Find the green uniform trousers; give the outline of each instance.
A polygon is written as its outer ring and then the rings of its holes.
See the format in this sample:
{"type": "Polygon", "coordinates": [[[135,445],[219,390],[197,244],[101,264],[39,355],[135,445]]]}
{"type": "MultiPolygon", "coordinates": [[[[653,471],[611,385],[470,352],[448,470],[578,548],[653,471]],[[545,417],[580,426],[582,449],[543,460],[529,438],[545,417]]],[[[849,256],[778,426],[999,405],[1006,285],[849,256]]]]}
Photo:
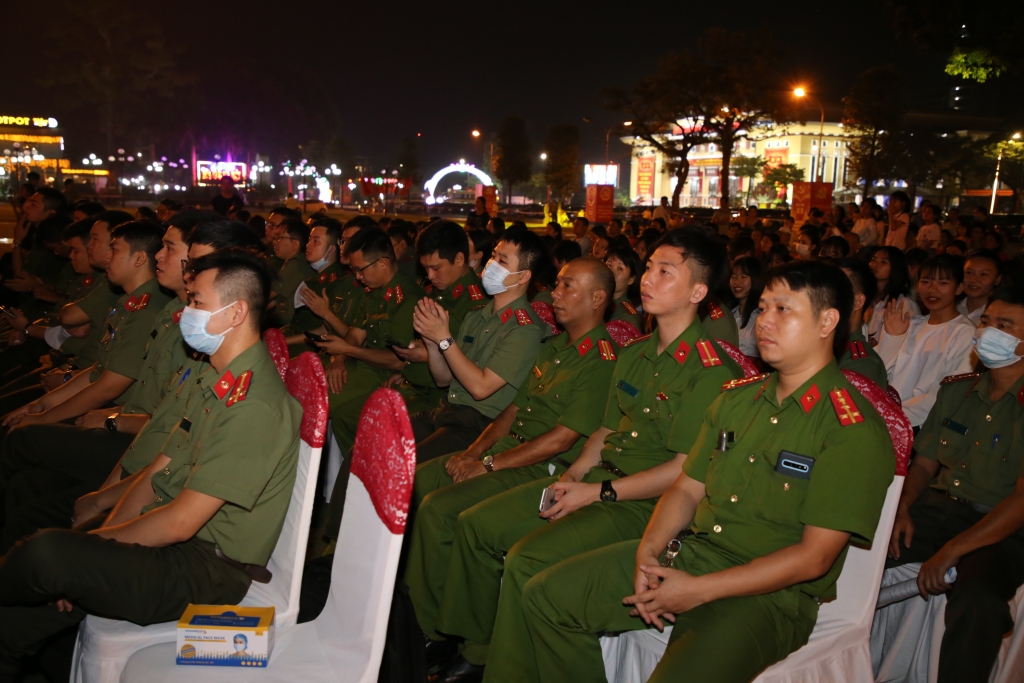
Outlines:
{"type": "MultiPolygon", "coordinates": [[[[557,478],[551,476],[547,463],[498,471],[457,483],[453,482],[445,468],[449,459],[457,453],[444,456],[425,462],[417,467],[413,497],[415,512],[412,528],[405,577],[421,629],[434,639],[442,637],[436,630],[439,609],[443,598],[450,557],[457,524],[464,514],[469,516],[484,501],[522,485],[542,480],[548,485],[557,478]]],[[[500,447],[506,438],[511,443],[510,448],[520,443],[509,436],[495,445],[500,447]]],[[[539,492],[533,508],[533,516],[537,515],[540,498],[539,492]]],[[[558,466],[556,472],[559,476],[565,469],[558,466]]]]}
{"type": "MultiPolygon", "coordinates": [[[[632,617],[621,599],[633,593],[633,581],[638,540],[630,540],[575,556],[537,574],[524,586],[523,607],[530,638],[519,642],[518,656],[525,663],[514,671],[503,670],[489,659],[484,681],[490,683],[499,681],[601,683],[607,680],[598,635],[647,628],[640,618],[632,617]]],[[[721,683],[748,682],[767,666],[782,659],[806,643],[816,620],[817,602],[794,588],[765,595],[724,599],[702,605],[677,617],[668,647],[649,683],[674,683],[680,680],[721,683]]],[[[691,567],[683,551],[673,566],[697,575],[713,570],[707,566],[691,567]]]]}
{"type": "Polygon", "coordinates": [[[153,548],[107,540],[97,536],[69,530],[45,530],[16,545],[0,562],[0,681],[14,680],[22,659],[37,652],[47,639],[65,629],[74,627],[89,613],[144,625],[177,620],[189,604],[236,604],[245,597],[251,577],[216,557],[214,545],[195,539],[163,548],[153,548]],[[66,599],[74,605],[72,612],[61,612],[53,602],[60,598],[66,599]]]}
{"type": "Polygon", "coordinates": [[[4,553],[18,540],[42,528],[70,528],[75,501],[81,496],[98,489],[131,443],[135,435],[101,429],[86,429],[60,424],[48,425],[30,425],[10,431],[0,444],[0,515],[3,531],[0,535],[0,554],[4,553]]]}
{"type": "MultiPolygon", "coordinates": [[[[963,556],[957,564],[957,579],[947,593],[948,600],[945,612],[945,630],[940,648],[938,683],[988,682],[1004,636],[1015,627],[1008,602],[1024,582],[1024,532],[1019,531],[1000,542],[974,551],[963,556]]],[[[899,560],[888,560],[887,567],[930,559],[952,538],[978,523],[986,514],[950,499],[940,491],[930,490],[920,497],[909,510],[914,526],[911,547],[902,546],[899,560]]]]}

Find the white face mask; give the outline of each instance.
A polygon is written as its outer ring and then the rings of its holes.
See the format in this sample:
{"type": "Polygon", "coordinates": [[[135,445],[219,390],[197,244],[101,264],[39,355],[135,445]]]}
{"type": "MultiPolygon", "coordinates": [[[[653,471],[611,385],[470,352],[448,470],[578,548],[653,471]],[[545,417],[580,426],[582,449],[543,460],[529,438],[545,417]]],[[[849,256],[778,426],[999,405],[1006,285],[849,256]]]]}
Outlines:
{"type": "Polygon", "coordinates": [[[319,272],[325,268],[330,264],[332,255],[331,247],[328,247],[323,258],[317,261],[310,264],[311,268],[316,271],[319,272]]]}
{"type": "Polygon", "coordinates": [[[479,261],[479,259],[474,259],[469,262],[470,269],[471,268],[475,270],[478,265],[479,261]]]}
{"type": "Polygon", "coordinates": [[[214,354],[223,342],[226,334],[230,329],[222,333],[214,334],[208,333],[206,328],[211,317],[217,313],[225,310],[237,302],[233,302],[213,312],[198,309],[194,307],[188,306],[183,309],[179,325],[184,341],[195,350],[210,355],[214,354]]]}
{"type": "Polygon", "coordinates": [[[976,330],[973,343],[975,351],[980,361],[989,369],[997,369],[1011,365],[1021,360],[1022,356],[1016,355],[1015,350],[1022,340],[994,327],[984,327],[976,330]]]}
{"type": "Polygon", "coordinates": [[[799,242],[796,246],[796,252],[802,256],[806,256],[810,254],[810,246],[799,242]]]}
{"type": "Polygon", "coordinates": [[[492,259],[487,263],[482,274],[482,284],[485,291],[488,295],[493,296],[507,291],[508,287],[505,286],[504,281],[508,276],[522,273],[523,271],[511,272],[492,259]]]}

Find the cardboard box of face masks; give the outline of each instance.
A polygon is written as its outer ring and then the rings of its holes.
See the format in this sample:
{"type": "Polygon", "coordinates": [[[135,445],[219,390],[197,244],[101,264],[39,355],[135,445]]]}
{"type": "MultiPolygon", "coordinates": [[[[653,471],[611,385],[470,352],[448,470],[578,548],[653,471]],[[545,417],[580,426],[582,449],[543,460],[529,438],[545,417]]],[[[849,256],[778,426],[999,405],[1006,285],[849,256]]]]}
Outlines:
{"type": "Polygon", "coordinates": [[[180,665],[205,666],[231,666],[265,668],[268,664],[273,645],[275,607],[246,607],[230,605],[190,605],[178,621],[176,663],[180,665]]]}

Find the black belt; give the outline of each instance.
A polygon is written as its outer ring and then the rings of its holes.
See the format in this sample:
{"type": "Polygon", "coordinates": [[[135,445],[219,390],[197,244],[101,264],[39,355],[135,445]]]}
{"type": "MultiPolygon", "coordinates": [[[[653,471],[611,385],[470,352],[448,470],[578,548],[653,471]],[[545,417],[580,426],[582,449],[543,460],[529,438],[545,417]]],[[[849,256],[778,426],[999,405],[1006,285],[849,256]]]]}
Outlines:
{"type": "MultiPolygon", "coordinates": [[[[553,462],[558,464],[567,470],[570,468],[571,464],[565,460],[557,456],[554,456],[548,459],[549,462],[553,462]]],[[[512,431],[508,431],[508,436],[514,439],[521,444],[530,440],[512,431]]]]}
{"type": "Polygon", "coordinates": [[[598,466],[610,473],[615,475],[620,478],[624,478],[630,476],[620,469],[616,467],[613,463],[607,461],[601,460],[598,466]]]}
{"type": "Polygon", "coordinates": [[[241,563],[228,557],[217,547],[215,553],[217,557],[229,565],[249,575],[253,581],[264,584],[270,583],[272,577],[272,572],[263,566],[252,564],[241,563]]]}
{"type": "Polygon", "coordinates": [[[979,513],[986,514],[992,510],[994,506],[990,506],[975,502],[970,501],[960,497],[953,495],[947,491],[945,493],[946,497],[955,502],[962,505],[967,506],[979,513]]]}

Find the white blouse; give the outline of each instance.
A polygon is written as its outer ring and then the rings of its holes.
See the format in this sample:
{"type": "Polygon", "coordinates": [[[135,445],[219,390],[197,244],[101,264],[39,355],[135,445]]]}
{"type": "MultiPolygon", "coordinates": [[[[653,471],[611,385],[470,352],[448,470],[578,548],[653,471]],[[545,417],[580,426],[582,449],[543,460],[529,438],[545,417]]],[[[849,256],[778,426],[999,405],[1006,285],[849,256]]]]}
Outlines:
{"type": "Polygon", "coordinates": [[[739,306],[735,306],[732,312],[736,321],[739,335],[739,349],[745,355],[751,357],[760,358],[756,340],[755,324],[759,313],[757,309],[752,312],[746,326],[742,326],[742,308],[739,306]]]}

